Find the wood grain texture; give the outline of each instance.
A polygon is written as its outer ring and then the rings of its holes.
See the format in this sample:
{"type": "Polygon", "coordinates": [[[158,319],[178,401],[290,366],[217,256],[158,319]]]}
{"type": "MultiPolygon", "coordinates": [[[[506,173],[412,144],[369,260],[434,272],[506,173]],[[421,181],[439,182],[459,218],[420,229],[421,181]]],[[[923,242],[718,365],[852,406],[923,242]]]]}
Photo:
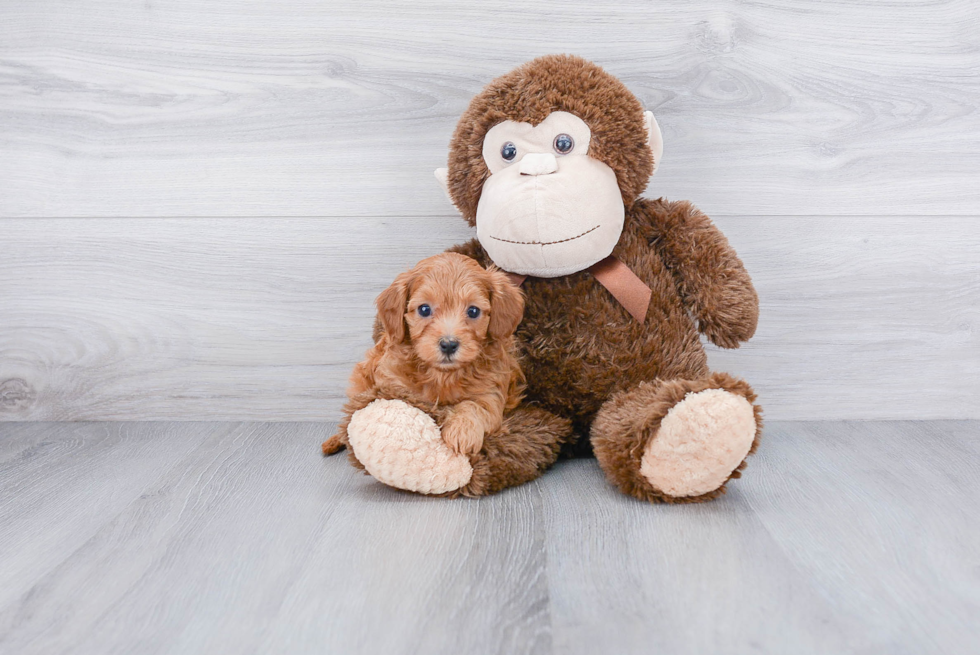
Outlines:
{"type": "Polygon", "coordinates": [[[593,59],[618,76],[657,114],[665,134],[666,157],[649,193],[693,200],[711,215],[975,215],[980,202],[976,173],[980,165],[980,6],[972,0],[900,0],[891,3],[776,0],[748,3],[726,0],[599,3],[577,0],[555,4],[538,0],[484,4],[397,0],[344,2],[219,0],[214,2],[97,0],[82,5],[51,0],[3,2],[0,13],[0,216],[452,216],[430,172],[444,162],[450,133],[470,97],[492,78],[541,53],[572,52],[593,59]]]}
{"type": "Polygon", "coordinates": [[[594,460],[564,461],[537,482],[480,500],[436,500],[389,489],[356,472],[342,457],[322,459],[316,446],[333,424],[44,423],[0,424],[0,653],[34,654],[352,652],[417,653],[856,653],[973,653],[980,636],[980,586],[977,575],[980,530],[972,510],[980,500],[980,422],[770,422],[762,448],[726,496],[708,505],[649,506],[617,493],[603,478],[594,460]]]}
{"type": "Polygon", "coordinates": [[[348,371],[367,346],[373,296],[406,266],[469,235],[431,178],[467,100],[491,78],[536,55],[567,50],[594,59],[621,77],[658,116],[666,138],[666,158],[647,195],[692,200],[717,220],[744,258],[762,295],[762,319],[756,340],[738,352],[710,351],[712,366],[742,375],[758,387],[769,418],[980,418],[980,352],[977,308],[980,140],[980,5],[970,0],[831,3],[814,0],[588,3],[501,2],[486,7],[471,3],[289,0],[272,4],[247,0],[66,3],[41,0],[0,5],[0,420],[138,419],[335,419],[348,371]]]}
{"type": "MultiPolygon", "coordinates": [[[[104,507],[103,496],[117,496],[116,507],[71,550],[44,558],[48,570],[32,570],[30,584],[6,587],[0,603],[0,653],[60,653],[64,652],[131,653],[138,643],[140,653],[399,652],[549,653],[550,648],[538,488],[530,486],[484,501],[447,502],[402,494],[357,473],[342,456],[325,462],[316,445],[336,426],[317,424],[120,424],[99,428],[131,431],[128,448],[158,448],[193,439],[195,448],[173,455],[156,476],[144,477],[140,486],[126,487],[93,471],[86,480],[96,493],[80,508],[67,492],[48,499],[47,512],[91,512],[104,507]],[[173,429],[187,434],[174,439],[173,429]]],[[[22,494],[5,492],[0,518],[1,532],[47,545],[66,530],[32,514],[22,494]]],[[[87,427],[65,423],[37,428],[54,432],[48,439],[76,444],[76,470],[101,454],[97,448],[88,453],[87,427]]],[[[48,459],[43,452],[21,459],[22,477],[42,486],[59,484],[59,469],[43,472],[48,459]]],[[[21,559],[41,556],[15,550],[2,559],[0,583],[23,578],[21,559]]],[[[143,466],[164,463],[150,455],[143,466]]]]}
{"type": "MultiPolygon", "coordinates": [[[[337,417],[348,374],[369,346],[374,298],[402,269],[471,235],[460,219],[348,219],[49,219],[7,219],[0,254],[0,420],[252,419],[257,420],[332,420],[337,417]]],[[[768,418],[977,418],[980,393],[980,268],[980,221],[964,218],[741,218],[718,219],[754,278],[762,303],[757,337],[737,351],[709,350],[711,366],[744,376],[757,388],[768,418]]]]}
{"type": "Polygon", "coordinates": [[[810,579],[826,600],[848,615],[859,619],[862,637],[871,650],[890,653],[953,652],[980,641],[980,529],[976,509],[980,496],[980,426],[975,422],[887,422],[776,425],[769,436],[779,442],[759,464],[756,474],[761,484],[745,495],[749,506],[784,552],[790,552],[798,574],[810,579]],[[808,508],[804,514],[796,511],[801,505],[808,508]],[[950,597],[963,602],[948,605],[950,597]]]}
{"type": "MultiPolygon", "coordinates": [[[[195,447],[204,436],[223,431],[222,427],[104,424],[49,424],[22,424],[0,432],[0,542],[0,607],[5,607],[31,590],[38,580],[50,574],[53,566],[78,550],[118,514],[126,509],[149,484],[163,476],[195,447]]],[[[9,627],[14,617],[8,615],[0,621],[0,632],[9,627]]]]}
{"type": "Polygon", "coordinates": [[[656,508],[621,501],[592,462],[571,462],[549,475],[544,507],[556,652],[679,653],[970,653],[980,637],[980,590],[977,573],[980,532],[973,509],[980,495],[980,426],[976,423],[775,422],[768,425],[760,453],[722,501],[703,505],[656,508]]]}

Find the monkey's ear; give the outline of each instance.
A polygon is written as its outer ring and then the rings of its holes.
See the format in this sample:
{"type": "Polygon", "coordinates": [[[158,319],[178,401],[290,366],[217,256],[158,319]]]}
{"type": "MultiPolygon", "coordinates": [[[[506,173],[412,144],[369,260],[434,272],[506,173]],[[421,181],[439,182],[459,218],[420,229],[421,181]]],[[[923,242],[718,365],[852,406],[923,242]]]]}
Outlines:
{"type": "Polygon", "coordinates": [[[435,177],[443,191],[447,199],[453,202],[448,189],[448,168],[437,168],[434,172],[435,177]]]}
{"type": "Polygon", "coordinates": [[[661,131],[652,111],[644,111],[644,124],[648,137],[648,144],[652,151],[654,160],[654,166],[653,171],[655,172],[659,166],[663,153],[663,137],[661,131]]]}
{"type": "Polygon", "coordinates": [[[512,283],[507,275],[498,269],[490,269],[491,284],[489,332],[494,339],[502,339],[511,335],[517,328],[523,318],[524,304],[524,297],[519,287],[512,283]]]}
{"type": "Polygon", "coordinates": [[[407,307],[408,291],[412,274],[411,272],[406,272],[399,275],[390,286],[377,297],[376,304],[378,311],[377,317],[383,327],[386,334],[396,343],[403,341],[406,335],[405,322],[405,315],[407,307]]]}

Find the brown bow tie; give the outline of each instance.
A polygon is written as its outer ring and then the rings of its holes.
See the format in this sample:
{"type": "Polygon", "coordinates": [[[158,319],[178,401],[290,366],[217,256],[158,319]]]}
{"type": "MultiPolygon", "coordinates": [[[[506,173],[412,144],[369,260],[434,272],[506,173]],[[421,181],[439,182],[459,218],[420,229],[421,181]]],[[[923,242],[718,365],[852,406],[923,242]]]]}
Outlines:
{"type": "MultiPolygon", "coordinates": [[[[652,295],[651,289],[627,266],[615,256],[611,255],[587,269],[638,322],[644,323],[652,295]]],[[[508,272],[507,274],[515,285],[520,286],[528,276],[508,272]]]]}

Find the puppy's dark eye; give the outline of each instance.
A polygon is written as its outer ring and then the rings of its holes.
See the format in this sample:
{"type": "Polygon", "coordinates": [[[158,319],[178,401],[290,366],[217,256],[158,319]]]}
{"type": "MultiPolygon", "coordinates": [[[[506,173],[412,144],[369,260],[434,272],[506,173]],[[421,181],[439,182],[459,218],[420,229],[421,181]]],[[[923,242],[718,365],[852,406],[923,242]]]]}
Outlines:
{"type": "Polygon", "coordinates": [[[430,306],[426,304],[422,304],[417,308],[417,312],[420,317],[426,318],[430,316],[432,311],[430,306]]]}
{"type": "Polygon", "coordinates": [[[472,319],[477,319],[481,314],[481,309],[475,306],[470,306],[467,310],[467,316],[472,319]]]}
{"type": "Polygon", "coordinates": [[[511,161],[515,158],[517,153],[517,149],[515,145],[511,142],[506,142],[501,149],[501,154],[502,158],[506,161],[511,161]]]}
{"type": "Polygon", "coordinates": [[[574,141],[570,135],[563,133],[555,137],[554,144],[554,149],[561,154],[568,154],[574,147],[574,141]]]}

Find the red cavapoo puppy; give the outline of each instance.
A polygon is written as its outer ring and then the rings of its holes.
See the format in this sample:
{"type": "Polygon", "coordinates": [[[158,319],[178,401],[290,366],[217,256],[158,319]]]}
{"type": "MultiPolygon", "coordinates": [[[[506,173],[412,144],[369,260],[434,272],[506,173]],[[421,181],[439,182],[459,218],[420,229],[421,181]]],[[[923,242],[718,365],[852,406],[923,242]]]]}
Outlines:
{"type": "Polygon", "coordinates": [[[520,402],[524,382],[517,358],[513,334],[522,318],[524,305],[522,293],[500,270],[482,268],[474,259],[455,253],[445,253],[425,259],[400,276],[377,299],[376,343],[352,372],[343,419],[336,434],[322,444],[323,454],[332,454],[348,445],[347,428],[352,414],[378,399],[397,399],[430,413],[440,427],[443,440],[454,452],[472,456],[480,451],[485,435],[500,428],[505,410],[514,409],[520,402]]]}

